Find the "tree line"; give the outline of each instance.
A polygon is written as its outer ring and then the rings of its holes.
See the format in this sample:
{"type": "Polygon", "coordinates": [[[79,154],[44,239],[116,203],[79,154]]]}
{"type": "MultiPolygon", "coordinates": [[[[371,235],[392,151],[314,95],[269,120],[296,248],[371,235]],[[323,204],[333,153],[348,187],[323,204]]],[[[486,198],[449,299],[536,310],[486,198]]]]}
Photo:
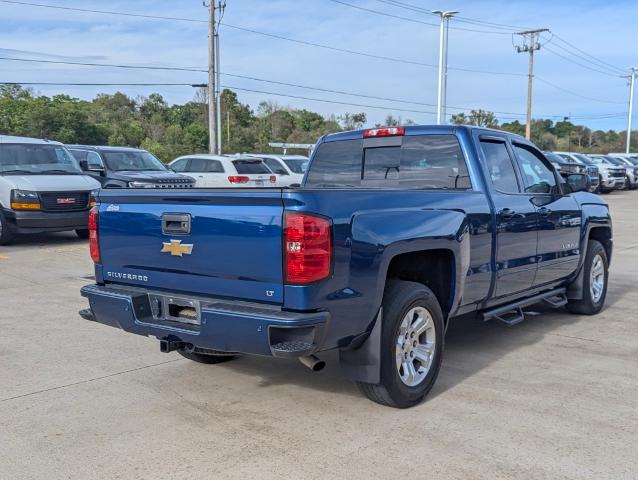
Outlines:
{"type": "MultiPolygon", "coordinates": [[[[197,91],[193,100],[184,104],[169,105],[160,94],[154,93],[146,97],[133,98],[122,93],[99,94],[89,102],[65,95],[45,96],[18,85],[0,85],[0,134],[46,138],[69,144],[116,145],[139,147],[149,150],[166,162],[185,154],[206,152],[208,148],[207,101],[204,89],[197,91]]],[[[367,124],[366,113],[352,113],[324,116],[308,110],[285,107],[270,101],[261,102],[255,110],[239,101],[235,92],[225,89],[221,96],[222,142],[225,153],[278,151],[267,145],[272,142],[299,143],[313,143],[324,134],[360,128],[367,124]]],[[[534,121],[532,127],[532,139],[541,148],[593,152],[623,151],[624,132],[594,130],[566,121],[556,122],[540,119],[534,121]]],[[[500,124],[494,113],[481,110],[451,116],[454,124],[470,124],[503,129],[524,135],[524,125],[517,121],[500,124]]],[[[390,126],[415,124],[412,120],[398,118],[388,115],[382,124],[390,126]]]]}

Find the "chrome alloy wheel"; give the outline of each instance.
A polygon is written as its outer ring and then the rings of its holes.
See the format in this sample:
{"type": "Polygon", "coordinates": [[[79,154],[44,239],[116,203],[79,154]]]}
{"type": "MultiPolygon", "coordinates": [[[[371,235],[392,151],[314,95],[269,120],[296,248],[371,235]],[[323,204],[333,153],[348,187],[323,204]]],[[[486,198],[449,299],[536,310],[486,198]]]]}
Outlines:
{"type": "Polygon", "coordinates": [[[396,367],[403,384],[413,388],[423,382],[429,372],[434,359],[436,340],[435,324],[429,311],[423,307],[413,307],[403,318],[399,327],[395,350],[396,360],[396,367]]]}
{"type": "Polygon", "coordinates": [[[593,259],[590,274],[590,290],[591,298],[594,303],[598,303],[603,295],[605,283],[605,273],[604,262],[601,255],[597,254],[593,259]]]}

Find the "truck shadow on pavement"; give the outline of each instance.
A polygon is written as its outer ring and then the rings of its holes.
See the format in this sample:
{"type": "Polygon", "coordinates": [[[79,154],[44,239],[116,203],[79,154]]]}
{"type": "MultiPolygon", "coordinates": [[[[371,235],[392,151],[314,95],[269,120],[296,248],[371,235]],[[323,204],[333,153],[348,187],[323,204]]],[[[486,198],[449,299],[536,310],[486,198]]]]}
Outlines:
{"type": "MultiPolygon", "coordinates": [[[[61,232],[59,233],[45,233],[39,234],[17,235],[10,245],[0,247],[1,250],[9,251],[15,247],[31,246],[44,247],[74,245],[80,245],[84,243],[88,244],[88,240],[81,239],[72,232],[61,232]]],[[[88,245],[87,247],[87,256],[88,254],[88,245]]]]}
{"type": "MultiPolygon", "coordinates": [[[[538,304],[525,310],[530,313],[524,322],[510,328],[496,321],[484,322],[472,316],[467,316],[454,319],[447,332],[444,359],[442,367],[436,384],[422,405],[426,405],[428,401],[464,382],[512,352],[540,342],[549,335],[560,337],[570,337],[555,332],[567,326],[593,318],[571,314],[564,309],[556,310],[538,304]]],[[[265,388],[282,385],[297,385],[303,388],[362,398],[355,384],[340,376],[337,351],[331,351],[319,355],[327,364],[326,368],[318,373],[313,373],[297,361],[252,357],[245,357],[222,366],[234,372],[259,378],[257,386],[265,388]]],[[[609,291],[606,309],[610,309],[631,290],[630,285],[619,282],[609,291]]]]}

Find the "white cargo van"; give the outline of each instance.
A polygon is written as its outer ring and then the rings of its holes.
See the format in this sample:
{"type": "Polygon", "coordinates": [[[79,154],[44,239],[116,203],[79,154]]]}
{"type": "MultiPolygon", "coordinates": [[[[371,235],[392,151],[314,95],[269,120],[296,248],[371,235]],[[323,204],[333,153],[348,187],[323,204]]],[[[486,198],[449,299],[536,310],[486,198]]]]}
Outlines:
{"type": "Polygon", "coordinates": [[[100,186],[99,182],[84,174],[80,168],[79,164],[63,144],[53,141],[0,135],[0,245],[9,244],[16,234],[67,231],[75,231],[80,238],[88,238],[88,212],[94,202],[94,198],[100,186]]]}

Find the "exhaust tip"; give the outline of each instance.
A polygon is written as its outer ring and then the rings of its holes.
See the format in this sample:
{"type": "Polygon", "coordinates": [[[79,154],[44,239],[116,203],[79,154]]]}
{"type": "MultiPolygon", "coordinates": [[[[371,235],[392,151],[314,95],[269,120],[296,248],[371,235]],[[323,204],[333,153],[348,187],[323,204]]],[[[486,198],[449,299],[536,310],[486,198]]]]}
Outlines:
{"type": "Polygon", "coordinates": [[[300,362],[305,366],[311,370],[315,372],[321,371],[325,368],[326,364],[325,362],[314,355],[299,357],[300,362]]]}

